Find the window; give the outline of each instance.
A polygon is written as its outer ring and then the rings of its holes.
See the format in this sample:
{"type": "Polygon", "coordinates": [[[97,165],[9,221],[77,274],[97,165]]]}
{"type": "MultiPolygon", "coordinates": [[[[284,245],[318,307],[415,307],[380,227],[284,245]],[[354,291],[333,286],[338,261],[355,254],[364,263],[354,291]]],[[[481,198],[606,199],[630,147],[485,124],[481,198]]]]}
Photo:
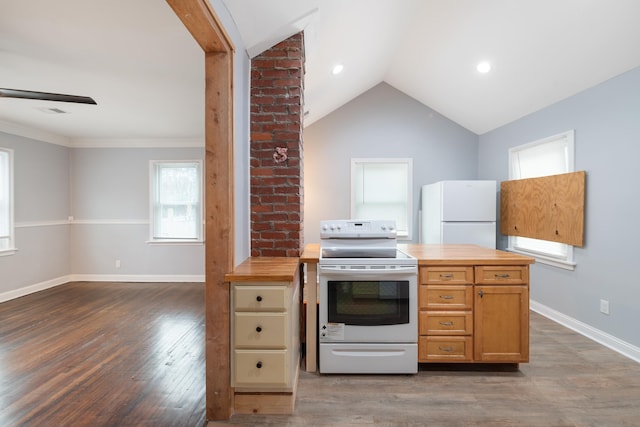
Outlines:
{"type": "Polygon", "coordinates": [[[411,239],[412,185],[412,158],[400,158],[398,159],[352,159],[351,164],[351,219],[391,219],[396,221],[397,233],[399,238],[411,239]]]}
{"type": "Polygon", "coordinates": [[[202,161],[177,161],[173,162],[161,161],[151,161],[151,242],[169,242],[202,241],[202,161]]]}
{"type": "MultiPolygon", "coordinates": [[[[509,179],[523,179],[574,172],[574,130],[563,133],[509,149],[509,179]]],[[[521,252],[534,257],[541,262],[572,270],[575,265],[573,258],[573,246],[567,244],[515,236],[509,236],[509,249],[517,252],[521,252]]]]}
{"type": "Polygon", "coordinates": [[[0,148],[0,255],[9,255],[15,253],[14,240],[13,215],[13,150],[0,148]]]}

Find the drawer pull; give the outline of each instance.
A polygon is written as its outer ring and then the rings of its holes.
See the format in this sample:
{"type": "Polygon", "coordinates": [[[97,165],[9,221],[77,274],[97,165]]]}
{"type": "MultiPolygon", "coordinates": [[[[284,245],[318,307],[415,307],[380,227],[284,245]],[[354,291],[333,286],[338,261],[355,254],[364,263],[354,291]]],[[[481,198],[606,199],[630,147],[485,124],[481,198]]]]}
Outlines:
{"type": "Polygon", "coordinates": [[[502,274],[495,274],[495,278],[500,279],[508,279],[510,276],[510,274],[506,273],[502,274]]]}
{"type": "Polygon", "coordinates": [[[451,273],[446,273],[444,274],[440,274],[440,278],[444,280],[449,280],[454,278],[454,275],[451,273]]]}
{"type": "Polygon", "coordinates": [[[256,364],[256,368],[261,369],[263,365],[261,361],[260,361],[256,364]]]}
{"type": "Polygon", "coordinates": [[[443,300],[451,300],[455,298],[451,295],[440,295],[439,298],[443,300]]]}
{"type": "Polygon", "coordinates": [[[454,324],[454,322],[452,321],[441,321],[438,323],[442,326],[453,326],[454,324]]]}
{"type": "Polygon", "coordinates": [[[258,295],[256,298],[256,301],[261,302],[263,300],[262,296],[258,295]]]}
{"type": "Polygon", "coordinates": [[[260,333],[261,331],[262,333],[262,328],[261,326],[257,326],[256,328],[256,332],[260,333]]]}
{"type": "Polygon", "coordinates": [[[445,352],[449,352],[449,353],[454,351],[453,347],[446,347],[438,346],[439,350],[445,352]]]}

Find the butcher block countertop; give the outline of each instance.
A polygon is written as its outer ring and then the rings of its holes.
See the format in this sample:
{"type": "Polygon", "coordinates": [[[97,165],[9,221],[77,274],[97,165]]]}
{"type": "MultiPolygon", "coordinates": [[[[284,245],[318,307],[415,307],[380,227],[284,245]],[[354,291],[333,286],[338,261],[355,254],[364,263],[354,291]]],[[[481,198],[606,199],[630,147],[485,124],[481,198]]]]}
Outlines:
{"type": "MultiPolygon", "coordinates": [[[[406,244],[398,243],[397,248],[418,259],[418,265],[475,265],[480,263],[483,265],[515,265],[530,264],[534,263],[534,259],[529,257],[509,252],[481,247],[481,246],[465,244],[406,244]]],[[[304,263],[317,263],[320,255],[320,245],[316,243],[306,245],[300,261],[304,263]]]]}
{"type": "Polygon", "coordinates": [[[526,256],[510,252],[486,248],[480,246],[467,244],[398,244],[397,248],[418,259],[418,265],[448,265],[452,264],[461,265],[473,265],[477,264],[488,265],[515,265],[530,264],[534,263],[534,259],[526,256]]]}
{"type": "Polygon", "coordinates": [[[225,275],[225,281],[230,282],[270,281],[284,281],[291,282],[297,277],[299,265],[299,258],[291,257],[250,257],[234,269],[234,271],[225,275]]]}

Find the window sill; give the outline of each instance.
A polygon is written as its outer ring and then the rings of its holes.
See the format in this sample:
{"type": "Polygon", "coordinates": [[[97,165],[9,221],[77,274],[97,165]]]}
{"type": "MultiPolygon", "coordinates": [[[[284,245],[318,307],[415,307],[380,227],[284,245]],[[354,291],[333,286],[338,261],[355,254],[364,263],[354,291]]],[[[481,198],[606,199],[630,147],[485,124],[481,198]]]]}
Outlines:
{"type": "Polygon", "coordinates": [[[512,248],[507,248],[507,251],[513,252],[534,258],[536,262],[542,264],[549,265],[571,271],[575,270],[577,264],[573,261],[565,260],[551,257],[531,252],[525,251],[520,250],[512,248]]]}
{"type": "Polygon", "coordinates": [[[10,248],[8,249],[0,250],[0,257],[6,256],[10,256],[15,254],[19,250],[16,248],[10,248]]]}
{"type": "Polygon", "coordinates": [[[198,239],[154,239],[146,242],[147,244],[152,245],[203,245],[205,241],[198,239]]]}

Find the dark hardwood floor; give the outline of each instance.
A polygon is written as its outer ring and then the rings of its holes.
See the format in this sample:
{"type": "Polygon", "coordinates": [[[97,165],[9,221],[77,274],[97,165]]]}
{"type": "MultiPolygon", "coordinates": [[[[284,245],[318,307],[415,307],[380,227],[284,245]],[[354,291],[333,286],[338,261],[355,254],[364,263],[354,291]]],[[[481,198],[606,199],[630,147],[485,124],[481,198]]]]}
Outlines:
{"type": "MultiPolygon", "coordinates": [[[[75,426],[178,426],[199,427],[205,425],[204,284],[122,283],[97,283],[75,282],[0,304],[0,427],[27,426],[48,427],[75,426]]],[[[513,426],[596,427],[640,426],[640,365],[539,315],[531,313],[531,362],[518,367],[498,365],[422,365],[418,375],[323,375],[301,372],[295,411],[293,415],[234,415],[230,420],[208,423],[211,427],[219,425],[328,426],[375,425],[384,426],[513,426]]]]}
{"type": "Polygon", "coordinates": [[[74,282],[0,304],[0,426],[202,426],[205,422],[204,301],[204,283],[102,283],[74,282]]]}

